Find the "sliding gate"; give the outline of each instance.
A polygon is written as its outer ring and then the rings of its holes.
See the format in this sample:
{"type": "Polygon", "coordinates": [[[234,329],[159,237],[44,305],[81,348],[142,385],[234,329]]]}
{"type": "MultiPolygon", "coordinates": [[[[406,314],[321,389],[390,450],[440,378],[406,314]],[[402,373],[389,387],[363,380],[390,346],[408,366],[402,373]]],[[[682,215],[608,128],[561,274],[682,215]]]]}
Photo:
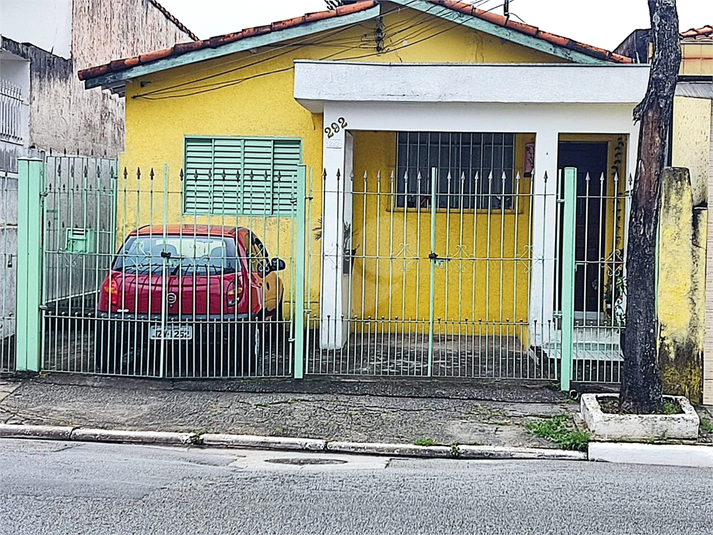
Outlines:
{"type": "Polygon", "coordinates": [[[308,213],[324,214],[331,211],[345,220],[338,243],[323,243],[323,220],[312,220],[313,238],[310,267],[321,266],[323,277],[336,269],[338,275],[307,293],[312,297],[308,320],[307,373],[318,375],[367,375],[560,380],[567,389],[570,382],[618,382],[621,357],[619,338],[624,321],[623,246],[627,205],[623,186],[615,176],[593,179],[575,169],[560,170],[555,181],[544,176],[538,189],[533,177],[514,174],[456,176],[433,169],[430,174],[364,173],[341,182],[322,175],[322,206],[308,208],[308,213]],[[327,299],[323,296],[339,295],[342,299],[327,299]]]}
{"type": "Polygon", "coordinates": [[[49,157],[44,168],[41,195],[42,219],[42,255],[41,338],[42,370],[162,378],[217,378],[300,375],[295,366],[295,339],[301,339],[303,332],[296,317],[304,260],[298,260],[303,248],[296,236],[304,234],[303,223],[304,192],[298,185],[297,173],[280,171],[280,162],[256,158],[249,173],[229,162],[222,168],[202,166],[201,146],[189,153],[187,162],[196,169],[189,174],[181,170],[171,171],[165,166],[154,168],[117,169],[115,161],[75,157],[49,157]]]}
{"type": "MultiPolygon", "coordinates": [[[[326,242],[312,248],[312,267],[320,260],[324,270],[338,269],[340,274],[334,288],[322,287],[322,292],[342,292],[341,309],[323,309],[309,318],[307,372],[314,374],[372,375],[536,379],[558,379],[561,329],[552,316],[544,319],[531,315],[532,290],[546,285],[552,290],[553,280],[535,279],[533,263],[554,265],[554,247],[548,257],[533,257],[532,242],[558,233],[558,228],[534,228],[535,210],[559,210],[555,190],[534,192],[532,178],[518,175],[454,176],[433,169],[429,175],[373,173],[349,178],[343,187],[335,188],[326,173],[322,178],[323,206],[341,205],[346,215],[340,254],[326,242]]],[[[311,227],[320,230],[314,238],[321,239],[321,221],[311,227]]]]}

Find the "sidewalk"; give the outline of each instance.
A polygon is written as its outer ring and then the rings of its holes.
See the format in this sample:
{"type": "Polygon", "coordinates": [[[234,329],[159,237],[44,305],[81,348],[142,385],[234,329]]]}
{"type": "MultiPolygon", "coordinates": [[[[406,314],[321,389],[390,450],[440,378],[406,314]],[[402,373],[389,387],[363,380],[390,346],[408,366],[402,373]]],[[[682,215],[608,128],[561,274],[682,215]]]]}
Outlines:
{"type": "MultiPolygon", "coordinates": [[[[567,415],[569,428],[579,426],[579,404],[554,388],[543,383],[467,382],[409,379],[310,379],[304,380],[168,381],[57,374],[22,381],[0,380],[0,424],[43,425],[133,431],[156,431],[206,434],[257,435],[267,437],[292,437],[340,442],[411,444],[419,440],[447,446],[451,444],[525,448],[557,448],[556,444],[531,434],[525,426],[540,419],[567,415]]],[[[713,444],[713,432],[699,439],[698,444],[713,444]]],[[[713,416],[699,406],[700,415],[711,423],[713,416]]]]}
{"type": "Polygon", "coordinates": [[[523,425],[543,417],[575,414],[579,406],[564,394],[539,383],[510,385],[498,383],[476,385],[432,380],[376,380],[344,381],[312,379],[299,382],[288,380],[263,380],[220,382],[198,381],[165,381],[57,375],[14,383],[17,388],[3,399],[3,392],[11,389],[0,385],[0,423],[68,426],[111,429],[214,433],[310,438],[337,441],[411,444],[418,439],[428,439],[438,444],[482,445],[545,448],[556,448],[555,444],[530,434],[523,425]]]}

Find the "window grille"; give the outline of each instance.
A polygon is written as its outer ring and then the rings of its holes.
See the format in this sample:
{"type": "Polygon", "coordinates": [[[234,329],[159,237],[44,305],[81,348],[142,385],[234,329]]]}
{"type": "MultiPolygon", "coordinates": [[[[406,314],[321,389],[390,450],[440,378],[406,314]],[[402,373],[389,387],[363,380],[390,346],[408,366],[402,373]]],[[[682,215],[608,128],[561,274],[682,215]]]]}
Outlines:
{"type": "Polygon", "coordinates": [[[438,168],[437,197],[437,208],[442,209],[510,209],[513,204],[514,146],[515,134],[475,133],[447,133],[399,132],[398,137],[397,160],[396,207],[431,209],[431,168],[438,168]]]}
{"type": "Polygon", "coordinates": [[[240,215],[293,215],[296,210],[296,192],[297,168],[301,161],[301,141],[292,139],[246,138],[222,137],[213,138],[187,137],[185,143],[184,208],[186,213],[240,215]]]}

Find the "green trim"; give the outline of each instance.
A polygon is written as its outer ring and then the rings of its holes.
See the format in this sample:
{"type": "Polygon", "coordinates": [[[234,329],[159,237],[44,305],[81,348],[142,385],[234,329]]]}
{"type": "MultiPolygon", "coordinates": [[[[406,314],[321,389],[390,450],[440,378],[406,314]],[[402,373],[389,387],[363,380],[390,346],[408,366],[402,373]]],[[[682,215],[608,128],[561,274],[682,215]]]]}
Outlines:
{"type": "Polygon", "coordinates": [[[611,63],[570,49],[552,44],[542,39],[525,34],[490,22],[471,15],[467,15],[455,10],[431,3],[424,0],[390,0],[392,3],[436,16],[463,26],[489,34],[538,51],[577,63],[592,65],[611,65],[611,63]]]}
{"type": "Polygon", "coordinates": [[[207,48],[184,54],[163,59],[144,65],[140,65],[120,72],[110,73],[94,78],[85,81],[85,90],[101,86],[123,86],[127,80],[133,79],[169,69],[218,58],[252,49],[279,43],[290,40],[302,38],[322,32],[364,22],[379,17],[382,8],[378,5],[365,11],[330,18],[256,36],[246,38],[214,48],[207,48]]]}
{"type": "Polygon", "coordinates": [[[40,311],[41,301],[42,215],[42,195],[44,163],[39,160],[18,159],[18,220],[17,253],[17,303],[16,334],[17,346],[16,371],[39,372],[41,363],[40,311]]]}
{"type": "Polygon", "coordinates": [[[564,171],[564,207],[562,231],[563,248],[562,259],[562,334],[561,373],[560,378],[562,391],[569,391],[572,374],[572,367],[574,343],[574,288],[576,264],[575,258],[576,236],[577,173],[577,168],[567,167],[564,171]]]}
{"type": "Polygon", "coordinates": [[[304,379],[305,335],[305,285],[306,281],[305,268],[307,263],[306,252],[306,240],[309,235],[306,230],[306,166],[299,164],[297,177],[296,238],[295,279],[294,322],[294,379],[304,379]]]}

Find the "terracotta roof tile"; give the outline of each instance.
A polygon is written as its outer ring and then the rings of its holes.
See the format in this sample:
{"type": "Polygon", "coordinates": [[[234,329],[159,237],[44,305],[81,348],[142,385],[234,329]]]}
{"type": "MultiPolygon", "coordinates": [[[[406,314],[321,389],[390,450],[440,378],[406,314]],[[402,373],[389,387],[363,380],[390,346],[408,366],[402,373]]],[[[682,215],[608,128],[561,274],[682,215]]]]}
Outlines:
{"type": "Polygon", "coordinates": [[[713,39],[713,25],[708,25],[701,28],[687,30],[681,34],[682,38],[687,41],[690,40],[706,40],[713,39]]]}
{"type": "MultiPolygon", "coordinates": [[[[248,28],[236,33],[231,33],[204,40],[178,44],[169,49],[156,51],[130,58],[116,60],[106,64],[79,71],[78,75],[81,80],[87,80],[115,72],[126,70],[132,67],[206,48],[213,48],[258,35],[279,31],[317,21],[364,11],[375,6],[379,2],[374,0],[364,0],[350,4],[341,6],[336,9],[307,14],[303,16],[276,22],[270,25],[248,28]]],[[[541,31],[537,27],[518,22],[495,13],[478,9],[471,4],[456,0],[427,0],[427,1],[492,23],[543,40],[552,44],[585,54],[600,59],[617,63],[632,63],[631,59],[618,54],[564,37],[541,31]]]]}

